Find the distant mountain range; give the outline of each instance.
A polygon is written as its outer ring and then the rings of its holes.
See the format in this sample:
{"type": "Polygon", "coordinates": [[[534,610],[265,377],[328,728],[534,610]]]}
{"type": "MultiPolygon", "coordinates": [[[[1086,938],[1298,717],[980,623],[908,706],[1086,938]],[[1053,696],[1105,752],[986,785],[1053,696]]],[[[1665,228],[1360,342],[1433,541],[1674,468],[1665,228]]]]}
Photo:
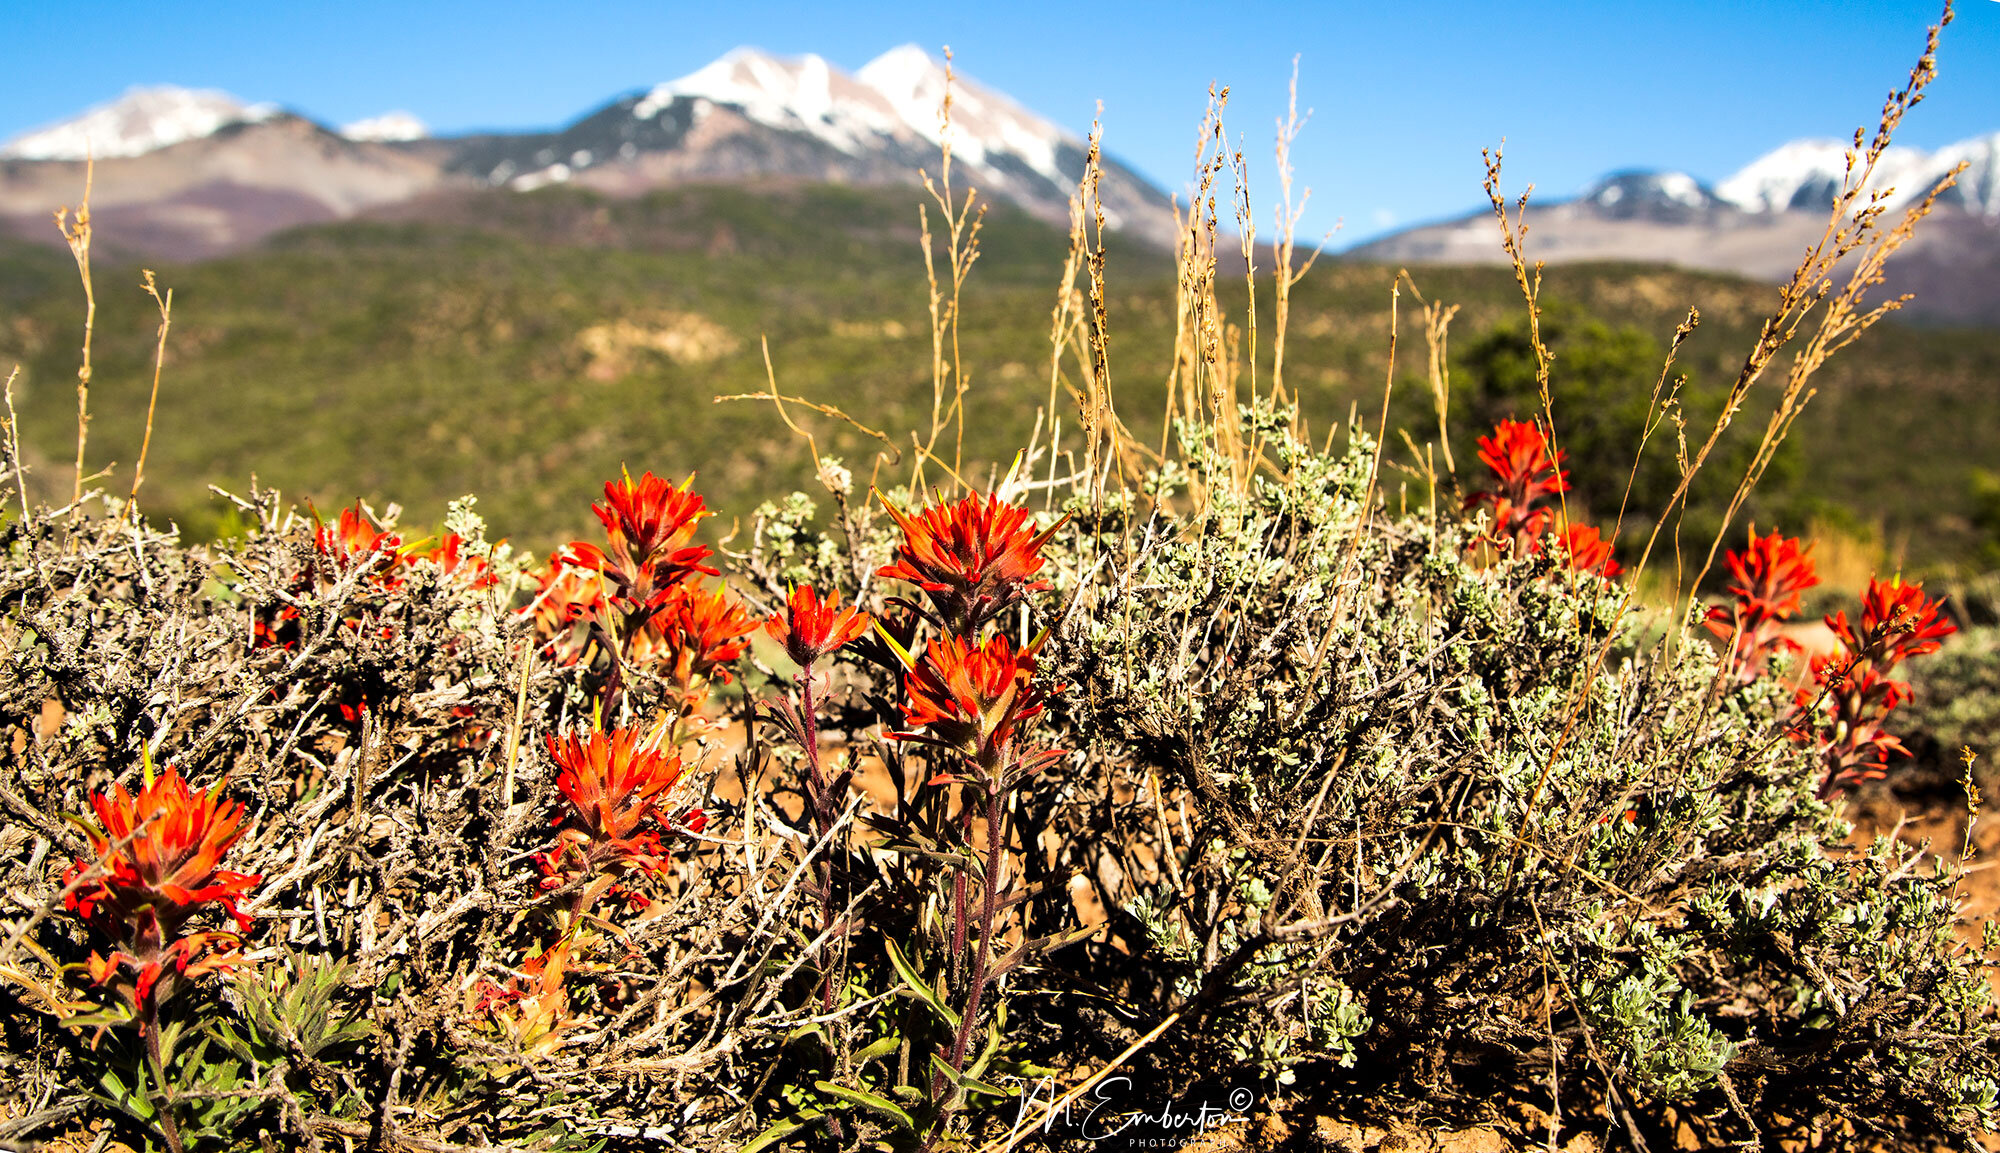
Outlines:
{"type": "MultiPolygon", "coordinates": [[[[566,182],[621,197],[672,184],[752,181],[915,184],[920,170],[938,168],[945,67],[914,45],[887,52],[851,76],[814,55],[787,59],[741,48],[684,77],[613,101],[554,131],[494,133],[433,138],[415,117],[399,111],[334,129],[270,105],[249,105],[220,92],[141,87],[71,120],[24,134],[0,147],[0,228],[30,237],[52,236],[46,214],[80,197],[85,157],[97,157],[92,209],[104,242],[134,255],[190,259],[241,249],[283,229],[479,189],[529,190],[566,182]]],[[[956,180],[1061,225],[1085,160],[1085,142],[998,92],[954,76],[951,133],[956,180]]],[[[1109,225],[1159,245],[1170,245],[1174,225],[1168,196],[1115,160],[1106,160],[1102,196],[1109,225]]]]}
{"type": "MultiPolygon", "coordinates": [[[[1527,212],[1529,257],[1551,262],[1624,261],[1663,263],[1774,280],[1787,276],[1824,230],[1833,199],[1845,176],[1845,143],[1808,139],[1785,144],[1711,187],[1680,172],[1623,172],[1604,178],[1575,199],[1541,204],[1531,201],[1527,212]]],[[[1951,168],[1967,164],[1956,185],[1940,196],[1938,210],[1890,265],[1888,291],[1915,293],[1911,314],[1949,323],[2000,324],[2000,132],[1929,152],[1893,147],[1881,158],[1874,183],[1894,212],[1922,196],[1951,168]]],[[[1351,249],[1349,257],[1405,264],[1486,264],[1504,262],[1499,226],[1490,211],[1478,211],[1454,220],[1415,227],[1351,249]]]]}
{"type": "MultiPolygon", "coordinates": [[[[246,104],[221,92],[142,87],[109,104],[0,145],[0,231],[54,243],[48,212],[79,197],[84,156],[97,157],[93,204],[101,244],[117,254],[154,259],[196,259],[246,248],[283,229],[367,214],[466,217],[466,193],[571,184],[621,198],[676,184],[791,183],[909,185],[938,164],[945,68],[918,47],[903,45],[849,74],[812,55],[787,59],[741,48],[686,76],[613,100],[558,130],[435,137],[409,112],[391,112],[334,129],[269,104],[246,104]]],[[[1608,176],[1574,199],[1530,205],[1530,256],[1541,260],[1667,263],[1770,280],[1785,276],[1820,233],[1846,164],[1842,142],[1807,140],[1784,144],[1713,186],[1680,172],[1627,171],[1608,176]]],[[[1917,239],[1891,267],[1890,289],[1918,293],[1913,312],[1945,323],[2000,324],[2000,132],[1931,152],[1892,147],[1881,161],[1877,182],[1900,207],[1961,161],[1969,166],[1917,239]]],[[[955,76],[951,140],[959,182],[1060,226],[1084,161],[1084,142],[1005,95],[955,76]]],[[[1343,255],[1392,263],[1486,264],[1505,260],[1491,214],[1478,212],[1378,238],[1343,255]]],[[[1158,247],[1171,247],[1174,227],[1169,196],[1127,167],[1108,159],[1102,194],[1110,225],[1158,247]]]]}

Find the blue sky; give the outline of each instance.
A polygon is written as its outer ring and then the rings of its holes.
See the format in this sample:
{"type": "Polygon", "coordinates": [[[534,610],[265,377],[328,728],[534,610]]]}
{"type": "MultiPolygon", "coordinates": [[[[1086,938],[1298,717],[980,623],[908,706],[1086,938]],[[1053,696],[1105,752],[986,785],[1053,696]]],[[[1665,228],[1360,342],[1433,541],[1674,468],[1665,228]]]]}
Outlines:
{"type": "MultiPolygon", "coordinates": [[[[1610,169],[1677,168],[1713,182],[1779,143],[1802,136],[1847,136],[1903,78],[1938,7],[1928,1],[1732,0],[1674,3],[1434,3],[1094,2],[956,5],[897,3],[562,3],[503,0],[434,3],[104,2],[85,5],[0,1],[0,138],[67,116],[143,82],[218,88],[338,123],[396,108],[411,110],[439,131],[558,125],[622,93],[683,74],[742,43],[785,54],[817,52],[849,70],[899,42],[952,46],[962,72],[1079,131],[1103,101],[1107,149],[1172,191],[1184,186],[1206,87],[1215,80],[1233,87],[1229,121],[1250,155],[1267,158],[1294,53],[1300,57],[1301,104],[1315,110],[1296,157],[1300,181],[1314,190],[1307,226],[1317,233],[1345,219],[1338,246],[1393,227],[1455,214],[1479,204],[1479,148],[1506,138],[1510,187],[1533,181],[1546,196],[1570,195],[1610,169]]],[[[2000,129],[2000,1],[1965,0],[1940,54],[1942,76],[1899,139],[1926,149],[2000,129]]],[[[1253,193],[1267,226],[1275,189],[1266,166],[1253,193]]]]}

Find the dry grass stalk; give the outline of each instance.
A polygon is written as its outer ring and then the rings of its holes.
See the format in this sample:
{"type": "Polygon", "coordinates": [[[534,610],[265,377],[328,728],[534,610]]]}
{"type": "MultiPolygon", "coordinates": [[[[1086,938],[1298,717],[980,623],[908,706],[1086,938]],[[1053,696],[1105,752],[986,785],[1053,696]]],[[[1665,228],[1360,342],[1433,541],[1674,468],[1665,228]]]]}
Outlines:
{"type": "MultiPolygon", "coordinates": [[[[1234,380],[1225,356],[1224,324],[1215,292],[1217,215],[1215,183],[1227,161],[1227,140],[1221,117],[1229,95],[1227,88],[1211,88],[1195,151],[1195,179],[1176,243],[1177,280],[1175,353],[1169,376],[1161,442],[1163,455],[1172,451],[1172,425],[1177,416],[1193,421],[1223,415],[1214,421],[1218,449],[1231,461],[1237,460],[1239,447],[1233,391],[1234,380]]],[[[1198,503],[1205,498],[1198,489],[1192,493],[1198,503]]]]}
{"type": "Polygon", "coordinates": [[[929,439],[919,444],[912,479],[912,490],[922,490],[925,464],[935,458],[935,450],[946,426],[955,423],[954,457],[949,472],[960,483],[964,429],[963,400],[969,386],[958,344],[963,285],[979,255],[979,235],[986,210],[975,189],[968,189],[962,202],[958,200],[951,184],[952,164],[951,114],[953,99],[952,51],[945,47],[945,94],[940,106],[941,168],[936,180],[926,171],[920,173],[925,190],[935,201],[944,223],[947,288],[939,280],[928,208],[920,205],[920,227],[928,290],[928,306],[932,337],[933,401],[929,439]],[[950,381],[950,402],[946,403],[946,380],[950,381]]]}
{"type": "Polygon", "coordinates": [[[1936,50],[1941,31],[1955,16],[1948,0],[1937,23],[1928,28],[1926,46],[1903,87],[1887,96],[1872,138],[1858,128],[1846,156],[1845,173],[1823,233],[1780,289],[1777,308],[1766,318],[1712,429],[1688,462],[1637,567],[1642,568],[1668,516],[1684,501],[1691,483],[1751,392],[1778,355],[1796,338],[1817,306],[1826,304],[1805,347],[1794,356],[1784,390],[1751,465],[1736,490],[1705,563],[1687,591],[1691,599],[1710,567],[1732,520],[1812,394],[1807,383],[1826,360],[1903,302],[1899,299],[1864,308],[1867,291],[1881,283],[1884,264],[1911,236],[1917,223],[1933,209],[1937,195],[1955,183],[1958,170],[1949,173],[1891,229],[1880,227],[1892,189],[1869,191],[1880,160],[1902,120],[1936,76],[1936,50]],[[1840,264],[1858,251],[1860,255],[1844,286],[1834,293],[1834,276],[1840,264]]]}
{"type": "Polygon", "coordinates": [[[87,159],[85,188],[82,200],[75,210],[74,223],[70,223],[69,208],[59,208],[55,214],[56,227],[65,240],[77,265],[85,297],[85,319],[78,378],[77,446],[72,504],[81,503],[84,480],[84,467],[89,418],[88,395],[92,372],[91,352],[96,304],[90,266],[90,248],[92,233],[90,202],[94,173],[94,159],[87,159]]]}
{"type": "Polygon", "coordinates": [[[862,434],[882,442],[892,464],[900,461],[900,451],[887,434],[867,426],[836,406],[815,402],[803,397],[783,395],[777,387],[768,345],[768,337],[760,337],[760,345],[767,373],[768,391],[713,396],[712,403],[743,401],[767,401],[772,403],[789,430],[806,441],[814,463],[816,476],[824,475],[825,471],[813,434],[793,420],[785,405],[795,404],[842,421],[862,434]]]}
{"type": "MultiPolygon", "coordinates": [[[[1050,318],[1049,390],[1045,406],[1038,418],[1049,425],[1046,450],[1035,448],[1036,441],[1031,441],[1029,457],[1045,450],[1049,458],[1050,479],[1045,492],[1045,509],[1054,498],[1055,468],[1064,454],[1061,443],[1062,424],[1057,412],[1059,393],[1068,390],[1075,403],[1089,441],[1092,408],[1083,391],[1070,382],[1062,370],[1065,351],[1073,353],[1079,364],[1089,365],[1088,330],[1084,317],[1086,306],[1084,294],[1076,285],[1087,259],[1089,246],[1085,226],[1084,194],[1081,186],[1069,199],[1068,246],[1050,318]]],[[[1091,178],[1087,167],[1084,180],[1091,178]]]]}
{"type": "Polygon", "coordinates": [[[20,375],[20,367],[15,365],[7,377],[4,388],[4,397],[7,414],[5,443],[7,458],[0,470],[0,474],[12,472],[24,523],[29,517],[29,507],[26,489],[25,466],[21,456],[18,421],[13,398],[14,386],[20,375]]]}
{"type": "MultiPolygon", "coordinates": [[[[1880,227],[1893,189],[1868,190],[1880,161],[1902,120],[1935,78],[1938,37],[1955,15],[1948,0],[1938,21],[1927,30],[1926,45],[1903,87],[1887,96],[1872,137],[1858,127],[1845,157],[1845,173],[1822,234],[1780,289],[1777,306],[1765,320],[1715,422],[1698,450],[1687,453],[1683,427],[1677,457],[1679,477],[1628,577],[1619,613],[1626,611],[1668,522],[1682,509],[1691,485],[1753,388],[1781,352],[1798,336],[1817,307],[1826,303],[1805,346],[1795,355],[1785,385],[1753,460],[1737,486],[1701,568],[1684,587],[1676,573],[1676,598],[1685,591],[1688,609],[1681,616],[1683,638],[1695,611],[1700,588],[1738,511],[1814,391],[1809,379],[1828,359],[1908,298],[1900,298],[1864,308],[1867,291],[1882,283],[1885,262],[1914,235],[1915,226],[1933,210],[1937,196],[1955,183],[1960,168],[1948,173],[1890,229],[1880,227]],[[1842,289],[1834,292],[1834,275],[1842,261],[1860,254],[1842,289]]],[[[1539,264],[1531,284],[1520,255],[1519,238],[1497,193],[1498,150],[1488,160],[1488,190],[1503,225],[1503,240],[1529,304],[1531,329],[1546,408],[1546,355],[1536,331],[1539,264]]],[[[1614,639],[1607,636],[1573,694],[1565,725],[1552,748],[1526,808],[1535,812],[1556,763],[1587,707],[1587,686],[1607,657],[1614,639]]],[[[1649,431],[1670,414],[1679,428],[1678,383],[1663,401],[1655,387],[1656,410],[1649,418],[1649,431]]],[[[1678,329],[1660,378],[1664,382],[1676,353],[1698,319],[1693,311],[1678,329]]],[[[1705,705],[1712,708],[1721,688],[1718,680],[1705,705]]],[[[1690,727],[1688,740],[1698,739],[1699,725],[1690,727]]]]}
{"type": "Polygon", "coordinates": [[[1248,400],[1254,406],[1257,399],[1257,282],[1255,213],[1252,209],[1248,168],[1240,143],[1235,148],[1228,148],[1225,134],[1224,142],[1233,189],[1233,203],[1247,299],[1243,327],[1248,376],[1248,400]]]}
{"type": "MultiPolygon", "coordinates": [[[[1529,184],[1514,201],[1511,217],[1508,204],[1501,191],[1503,146],[1481,150],[1485,171],[1483,185],[1502,233],[1502,245],[1525,303],[1529,322],[1528,336],[1535,360],[1538,395],[1543,410],[1535,422],[1541,426],[1552,460],[1560,455],[1549,376],[1555,357],[1542,339],[1540,326],[1541,312],[1539,302],[1544,266],[1542,261],[1535,261],[1531,270],[1525,258],[1525,244],[1529,227],[1524,217],[1534,186],[1529,184]]],[[[1557,495],[1561,518],[1566,522],[1569,517],[1567,491],[1557,495]]]]}
{"type": "MultiPolygon", "coordinates": [[[[1784,388],[1750,465],[1737,485],[1725,512],[1722,527],[1713,541],[1695,585],[1710,571],[1731,523],[1787,436],[1798,416],[1817,393],[1809,381],[1831,356],[1848,346],[1867,329],[1911,298],[1907,294],[1869,307],[1865,302],[1867,290],[1884,282],[1883,270],[1888,258],[1913,236],[1916,225],[1934,209],[1938,197],[1954,184],[1967,165],[1963,161],[1944,176],[1889,230],[1877,233],[1862,246],[1860,256],[1845,285],[1829,299],[1817,326],[1788,368],[1784,388]]],[[[1857,224],[1857,233],[1871,228],[1873,216],[1857,224]]],[[[1879,205],[1871,204],[1863,213],[1872,215],[1879,205]]]]}
{"type": "Polygon", "coordinates": [[[157,287],[153,270],[142,270],[143,289],[155,302],[160,314],[160,323],[157,334],[155,365],[141,448],[136,462],[133,484],[127,499],[133,503],[136,516],[136,497],[144,479],[145,465],[152,437],[155,411],[167,340],[171,322],[172,294],[170,287],[163,297],[157,287]]]}
{"type": "Polygon", "coordinates": [[[1280,406],[1290,399],[1284,385],[1285,354],[1292,290],[1309,271],[1339,225],[1327,231],[1320,243],[1301,263],[1296,261],[1296,230],[1312,194],[1308,187],[1294,200],[1293,192],[1294,170],[1291,158],[1295,141],[1312,114],[1310,108],[1302,119],[1297,110],[1298,59],[1295,55],[1288,93],[1287,116],[1278,122],[1275,149],[1276,166],[1282,200],[1276,210],[1276,239],[1272,246],[1274,269],[1274,298],[1272,402],[1280,406]]]}
{"type": "Polygon", "coordinates": [[[1088,310],[1083,314],[1089,355],[1087,380],[1089,405],[1085,411],[1086,452],[1085,467],[1089,482],[1088,498],[1094,510],[1102,506],[1104,470],[1113,459],[1119,461],[1123,481],[1122,458],[1118,451],[1119,433],[1112,397],[1108,340],[1108,312],[1105,279],[1105,213],[1101,197],[1101,125],[1094,123],[1089,140],[1085,167],[1079,187],[1079,209],[1088,209],[1090,230],[1078,229],[1077,236],[1086,241],[1084,266],[1087,272],[1088,310]]]}
{"type": "Polygon", "coordinates": [[[1639,446],[1634,453],[1633,462],[1610,537],[1614,542],[1619,538],[1632,491],[1635,485],[1640,462],[1653,435],[1669,417],[1675,422],[1678,435],[1677,460],[1685,461],[1685,426],[1680,407],[1679,394],[1687,379],[1685,375],[1675,376],[1670,386],[1668,381],[1682,345],[1700,325],[1700,311],[1691,307],[1683,321],[1677,325],[1649,400],[1639,446]]]}
{"type": "Polygon", "coordinates": [[[1437,443],[1443,454],[1448,472],[1455,473],[1455,464],[1450,446],[1447,424],[1450,394],[1448,351],[1448,331],[1450,323],[1460,310],[1459,305],[1426,300],[1406,268],[1399,271],[1399,280],[1409,285],[1413,297],[1421,308],[1428,354],[1427,375],[1437,419],[1437,443]]]}

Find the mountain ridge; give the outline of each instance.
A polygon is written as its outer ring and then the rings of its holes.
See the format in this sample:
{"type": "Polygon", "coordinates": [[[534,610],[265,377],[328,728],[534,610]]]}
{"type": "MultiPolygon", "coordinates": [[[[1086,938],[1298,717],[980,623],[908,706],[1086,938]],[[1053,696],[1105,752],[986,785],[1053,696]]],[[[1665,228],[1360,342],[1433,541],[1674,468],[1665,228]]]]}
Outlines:
{"type": "MultiPolygon", "coordinates": [[[[1834,197],[1846,175],[1846,144],[1824,140],[1802,140],[1780,145],[1713,186],[1678,171],[1627,170],[1604,177],[1570,200],[1531,202],[1522,218],[1529,228],[1528,257],[1550,263],[1643,262],[1777,281],[1787,277],[1824,233],[1834,197]]],[[[1894,214],[1916,203],[1962,162],[1956,184],[1939,195],[1933,215],[1887,266],[1886,295],[1910,293],[1909,314],[1939,324],[2000,325],[2000,131],[1930,151],[1892,146],[1886,151],[1868,188],[1894,214]]],[[[1499,224],[1490,210],[1475,210],[1455,218],[1414,226],[1344,250],[1343,258],[1404,264],[1476,265],[1506,263],[1499,224]]]]}
{"type": "MultiPolygon", "coordinates": [[[[946,87],[946,67],[913,44],[892,48],[852,75],[813,55],[786,58],[742,47],[685,76],[615,98],[552,130],[433,136],[409,113],[387,113],[336,129],[271,105],[249,105],[223,93],[145,88],[0,145],[0,227],[34,239],[45,230],[46,212],[76,199],[85,156],[98,156],[93,203],[111,208],[126,227],[122,243],[136,255],[199,258],[240,250],[285,227],[336,219],[444,191],[498,186],[524,191],[566,182],[618,197],[673,184],[773,179],[858,184],[920,184],[922,171],[938,172],[944,135],[938,112],[946,87]],[[314,162],[291,168],[304,136],[317,142],[314,162]],[[216,214],[223,205],[245,214],[238,227],[216,214]],[[327,180],[342,189],[339,195],[320,194],[327,180]]],[[[961,182],[1064,227],[1086,156],[1085,141],[999,92],[952,73],[950,143],[961,182]]],[[[1130,168],[1106,158],[1100,195],[1109,225],[1161,248],[1172,245],[1174,225],[1170,198],[1130,168]]]]}

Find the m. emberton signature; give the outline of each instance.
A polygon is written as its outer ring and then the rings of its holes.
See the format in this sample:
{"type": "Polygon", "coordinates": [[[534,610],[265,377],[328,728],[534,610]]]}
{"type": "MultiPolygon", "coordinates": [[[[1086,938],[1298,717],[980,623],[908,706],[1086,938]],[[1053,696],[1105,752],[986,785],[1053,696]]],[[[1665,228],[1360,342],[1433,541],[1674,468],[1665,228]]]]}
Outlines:
{"type": "Polygon", "coordinates": [[[1063,1096],[1051,1077],[1027,1084],[1018,1104],[1017,1127],[1033,1125],[1038,1120],[1041,1132],[1095,1142],[1119,1138],[1121,1148],[1177,1148],[1189,1139],[1225,1126],[1245,1124],[1255,1096],[1249,1088],[1234,1088],[1220,1105],[1206,1098],[1188,1103],[1169,1099],[1157,1104],[1136,1102],[1130,1077],[1118,1076],[1101,1081],[1090,1094],[1046,1113],[1063,1096]]]}

